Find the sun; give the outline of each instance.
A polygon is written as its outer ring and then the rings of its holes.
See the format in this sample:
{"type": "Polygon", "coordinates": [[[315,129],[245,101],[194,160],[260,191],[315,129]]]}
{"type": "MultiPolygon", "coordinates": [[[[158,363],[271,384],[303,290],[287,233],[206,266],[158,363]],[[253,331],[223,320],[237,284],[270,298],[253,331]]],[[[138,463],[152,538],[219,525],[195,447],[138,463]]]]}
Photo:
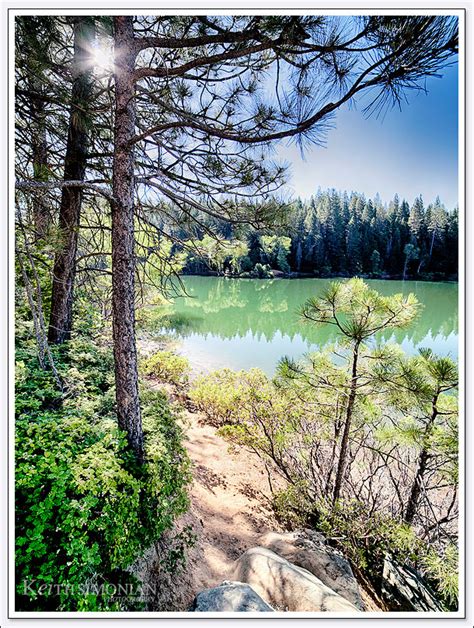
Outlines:
{"type": "Polygon", "coordinates": [[[111,45],[107,45],[105,42],[101,42],[101,43],[94,46],[92,50],[92,62],[95,69],[100,73],[104,74],[108,74],[113,72],[114,64],[114,59],[113,50],[111,45]]]}

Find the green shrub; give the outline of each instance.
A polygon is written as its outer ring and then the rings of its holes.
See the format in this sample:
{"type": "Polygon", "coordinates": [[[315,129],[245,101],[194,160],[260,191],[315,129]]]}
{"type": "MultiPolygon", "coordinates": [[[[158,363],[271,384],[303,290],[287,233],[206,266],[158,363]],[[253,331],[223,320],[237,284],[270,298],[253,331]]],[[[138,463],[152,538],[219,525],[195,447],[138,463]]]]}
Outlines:
{"type": "Polygon", "coordinates": [[[362,502],[354,500],[341,500],[334,506],[317,503],[318,521],[315,527],[322,532],[331,543],[339,548],[344,554],[373,584],[379,591],[385,556],[389,553],[399,564],[411,566],[429,581],[446,610],[456,610],[458,591],[458,549],[452,542],[442,552],[421,539],[413,527],[383,513],[370,511],[362,502]]]}
{"type": "Polygon", "coordinates": [[[159,351],[143,362],[142,366],[142,370],[146,375],[155,377],[161,381],[177,385],[181,385],[187,383],[190,370],[189,363],[186,358],[169,351],[159,351]]]}
{"type": "Polygon", "coordinates": [[[379,583],[382,573],[385,556],[389,553],[396,560],[402,564],[407,563],[416,564],[419,556],[423,549],[423,544],[411,526],[396,520],[384,513],[370,511],[364,503],[354,500],[339,500],[336,505],[318,504],[318,528],[330,541],[341,549],[346,557],[363,572],[368,576],[375,585],[379,583]]]}
{"type": "Polygon", "coordinates": [[[246,255],[241,258],[240,263],[241,272],[244,273],[249,273],[252,269],[253,265],[251,260],[249,256],[247,255],[246,255]]]}
{"type": "Polygon", "coordinates": [[[203,412],[211,424],[218,426],[230,423],[241,422],[243,415],[245,402],[258,390],[269,384],[269,380],[263,372],[258,369],[251,369],[247,371],[235,371],[225,368],[197,378],[190,389],[189,396],[199,410],[203,412]]]}
{"type": "Polygon", "coordinates": [[[107,351],[86,343],[67,343],[58,365],[66,380],[82,375],[76,390],[58,405],[50,373],[39,370],[33,359],[20,361],[17,375],[16,462],[16,608],[25,611],[69,611],[138,610],[142,607],[138,596],[130,595],[114,596],[118,586],[129,593],[140,583],[127,571],[133,562],[172,525],[175,517],[186,510],[188,501],[186,487],[190,479],[188,458],[182,444],[182,433],[165,396],[161,392],[145,391],[142,396],[146,459],[145,465],[137,465],[128,447],[125,434],[118,429],[113,410],[113,390],[107,377],[110,361],[107,351]],[[40,393],[36,388],[43,382],[47,383],[47,395],[40,393]]]}
{"type": "Polygon", "coordinates": [[[291,530],[301,528],[310,527],[311,512],[316,504],[307,498],[307,487],[302,483],[293,485],[290,485],[284,489],[274,493],[272,499],[272,506],[278,520],[284,525],[291,530]]]}
{"type": "Polygon", "coordinates": [[[258,278],[272,278],[273,274],[269,265],[267,264],[256,263],[254,268],[252,272],[252,276],[258,278]]]}
{"type": "Polygon", "coordinates": [[[193,383],[189,393],[189,396],[199,410],[204,413],[210,423],[217,426],[230,421],[235,409],[239,394],[237,387],[238,374],[230,369],[226,368],[197,378],[193,383]]]}
{"type": "Polygon", "coordinates": [[[448,610],[457,610],[458,606],[459,582],[459,555],[458,548],[451,542],[441,553],[434,548],[430,548],[426,554],[421,558],[420,562],[426,576],[440,594],[448,610]]]}

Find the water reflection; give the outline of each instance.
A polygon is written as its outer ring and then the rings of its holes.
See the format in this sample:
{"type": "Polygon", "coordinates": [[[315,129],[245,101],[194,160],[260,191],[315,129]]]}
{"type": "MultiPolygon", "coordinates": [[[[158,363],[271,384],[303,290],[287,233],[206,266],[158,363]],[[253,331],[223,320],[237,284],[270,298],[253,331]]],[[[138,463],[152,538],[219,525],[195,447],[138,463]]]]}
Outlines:
{"type": "MultiPolygon", "coordinates": [[[[333,327],[312,328],[300,322],[297,313],[298,308],[308,297],[318,294],[330,280],[316,279],[284,280],[263,280],[186,277],[184,281],[188,295],[176,299],[169,318],[171,333],[185,340],[181,351],[204,369],[226,366],[234,368],[247,368],[258,366],[272,375],[276,363],[283,354],[297,358],[309,350],[315,350],[335,341],[338,337],[333,327]]],[[[458,301],[458,284],[372,280],[369,284],[384,295],[414,292],[424,307],[420,316],[409,328],[395,331],[389,330],[379,335],[380,341],[400,343],[407,353],[415,353],[418,346],[428,346],[439,354],[457,357],[458,301]]]]}

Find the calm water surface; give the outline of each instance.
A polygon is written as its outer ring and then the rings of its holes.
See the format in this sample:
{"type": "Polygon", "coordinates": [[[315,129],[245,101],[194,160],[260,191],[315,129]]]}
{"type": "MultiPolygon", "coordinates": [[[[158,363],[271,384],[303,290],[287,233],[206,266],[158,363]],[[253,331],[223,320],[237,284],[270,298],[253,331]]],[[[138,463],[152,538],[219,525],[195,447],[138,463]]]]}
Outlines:
{"type": "MultiPolygon", "coordinates": [[[[272,376],[278,361],[284,354],[297,359],[309,351],[314,351],[336,341],[337,336],[331,326],[312,328],[298,320],[297,309],[308,297],[317,295],[331,280],[319,279],[268,280],[232,279],[209,277],[183,277],[188,296],[179,297],[175,300],[170,318],[171,324],[170,335],[181,340],[179,352],[188,357],[195,369],[205,371],[225,367],[236,369],[260,368],[272,376]]],[[[438,354],[458,357],[458,285],[454,283],[441,283],[370,280],[369,285],[385,295],[413,292],[424,306],[422,314],[408,329],[387,332],[378,336],[381,341],[399,343],[407,353],[412,354],[420,347],[430,347],[438,354]]]]}

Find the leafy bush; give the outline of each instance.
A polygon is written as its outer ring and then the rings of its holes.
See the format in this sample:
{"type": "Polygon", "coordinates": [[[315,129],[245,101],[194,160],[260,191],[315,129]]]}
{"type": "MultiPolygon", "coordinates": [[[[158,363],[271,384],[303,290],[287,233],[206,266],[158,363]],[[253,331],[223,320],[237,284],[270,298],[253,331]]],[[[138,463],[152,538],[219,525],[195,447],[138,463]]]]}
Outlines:
{"type": "Polygon", "coordinates": [[[334,544],[339,547],[358,569],[378,588],[382,574],[385,556],[389,553],[399,564],[413,567],[428,580],[447,610],[457,610],[458,582],[458,549],[452,542],[441,552],[419,537],[416,531],[411,525],[394,519],[383,513],[370,511],[364,503],[354,500],[342,500],[335,506],[318,505],[319,520],[317,527],[334,544]]]}
{"type": "Polygon", "coordinates": [[[378,512],[370,512],[362,502],[355,500],[340,500],[334,505],[318,504],[318,529],[337,545],[352,562],[362,571],[371,576],[372,582],[377,582],[381,578],[385,556],[388,552],[397,560],[402,563],[409,561],[415,564],[422,548],[422,544],[411,526],[397,521],[385,514],[378,512]]]}
{"type": "Polygon", "coordinates": [[[203,412],[212,425],[221,426],[230,423],[242,423],[248,410],[247,404],[257,391],[262,390],[271,383],[260,369],[251,369],[247,371],[235,371],[225,368],[197,378],[190,389],[189,396],[199,410],[203,412]]]}
{"type": "Polygon", "coordinates": [[[142,366],[142,370],[146,375],[155,377],[164,382],[170,383],[178,385],[187,383],[190,369],[188,360],[186,358],[169,351],[159,351],[143,362],[142,366]]]}
{"type": "Polygon", "coordinates": [[[239,395],[238,384],[238,373],[227,368],[225,368],[197,378],[193,383],[189,393],[189,398],[193,401],[197,408],[205,414],[210,423],[217,426],[230,421],[233,415],[239,395]]]}
{"type": "Polygon", "coordinates": [[[243,273],[247,273],[251,271],[253,267],[252,261],[248,255],[246,255],[241,258],[240,263],[241,272],[243,273]]]}
{"type": "Polygon", "coordinates": [[[188,503],[186,486],[190,478],[188,458],[182,444],[182,434],[165,396],[158,392],[147,391],[142,395],[146,461],[144,465],[137,465],[128,447],[125,434],[118,429],[111,402],[113,390],[107,377],[111,359],[106,350],[77,340],[66,345],[58,363],[66,382],[81,376],[78,386],[59,406],[51,375],[38,369],[33,359],[28,360],[24,350],[17,372],[16,465],[16,557],[17,609],[35,611],[83,611],[140,609],[140,599],[133,592],[139,583],[127,570],[137,558],[171,526],[175,517],[185,511],[188,503]],[[129,594],[116,597],[117,587],[129,594]],[[37,387],[46,382],[47,395],[37,387]]]}
{"type": "Polygon", "coordinates": [[[272,506],[277,519],[286,527],[291,530],[300,528],[311,527],[312,512],[316,505],[314,501],[309,500],[307,488],[303,483],[294,483],[282,490],[275,492],[272,499],[272,506]]]}
{"type": "Polygon", "coordinates": [[[450,610],[457,610],[458,606],[459,583],[458,560],[458,548],[451,542],[442,553],[432,548],[421,559],[421,565],[424,569],[425,575],[434,585],[441,595],[446,606],[450,610]]]}
{"type": "Polygon", "coordinates": [[[273,274],[269,265],[267,264],[256,263],[254,268],[252,272],[251,271],[251,276],[257,278],[272,278],[273,274]]]}

